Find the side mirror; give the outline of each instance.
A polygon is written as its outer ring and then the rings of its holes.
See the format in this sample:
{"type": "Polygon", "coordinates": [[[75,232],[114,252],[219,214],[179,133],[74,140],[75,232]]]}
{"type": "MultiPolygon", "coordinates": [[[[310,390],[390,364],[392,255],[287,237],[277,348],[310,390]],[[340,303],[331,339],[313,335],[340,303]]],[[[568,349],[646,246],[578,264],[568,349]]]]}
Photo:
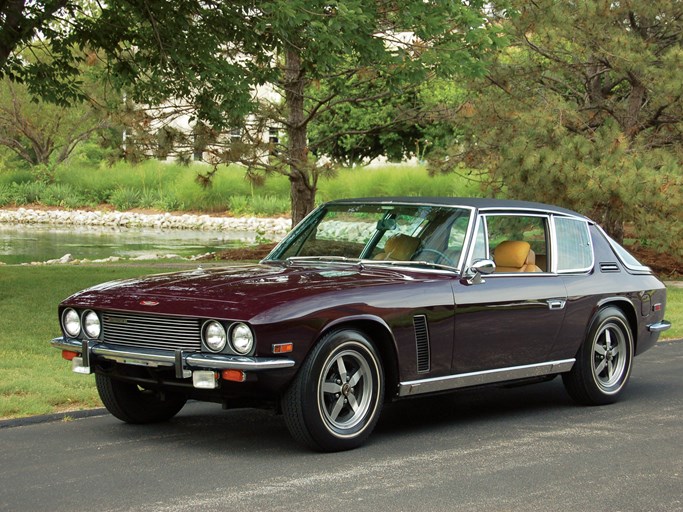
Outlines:
{"type": "Polygon", "coordinates": [[[496,265],[494,261],[490,259],[479,259],[474,261],[470,267],[466,271],[461,282],[464,284],[470,285],[481,284],[485,282],[482,276],[494,273],[496,269],[496,265]]]}

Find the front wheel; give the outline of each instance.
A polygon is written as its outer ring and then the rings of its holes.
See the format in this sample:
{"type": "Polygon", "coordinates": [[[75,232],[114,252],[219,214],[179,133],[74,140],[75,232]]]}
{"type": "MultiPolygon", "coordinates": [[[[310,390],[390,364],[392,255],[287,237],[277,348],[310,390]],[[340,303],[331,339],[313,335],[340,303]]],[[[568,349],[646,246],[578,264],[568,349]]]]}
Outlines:
{"type": "Polygon", "coordinates": [[[631,370],[633,357],[633,338],[628,322],[622,311],[614,307],[608,307],[599,311],[594,318],[588,335],[577,355],[577,359],[571,371],[563,376],[563,381],[570,396],[579,403],[590,405],[601,405],[615,402],[628,382],[631,370]]]}
{"type": "Polygon", "coordinates": [[[165,392],[143,389],[132,383],[114,379],[106,375],[96,374],[96,384],[101,400],[110,413],[124,422],[136,424],[145,424],[165,421],[176,415],[186,403],[186,397],[178,393],[165,392]]]}
{"type": "Polygon", "coordinates": [[[381,362],[373,345],[362,333],[352,330],[340,330],[326,335],[311,352],[290,387],[282,398],[282,409],[287,426],[294,438],[311,448],[322,451],[339,451],[351,449],[361,445],[368,437],[376,424],[380,414],[384,395],[384,379],[381,362]]]}

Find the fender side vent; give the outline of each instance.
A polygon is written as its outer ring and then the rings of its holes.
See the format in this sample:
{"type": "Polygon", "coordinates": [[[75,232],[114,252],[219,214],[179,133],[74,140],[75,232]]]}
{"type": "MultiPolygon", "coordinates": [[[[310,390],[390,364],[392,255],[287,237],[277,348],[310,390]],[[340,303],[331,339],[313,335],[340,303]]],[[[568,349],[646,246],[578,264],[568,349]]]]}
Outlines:
{"type": "Polygon", "coordinates": [[[604,273],[619,272],[620,272],[620,268],[616,262],[600,262],[600,271],[604,273]]]}
{"type": "Polygon", "coordinates": [[[430,348],[429,335],[426,317],[423,315],[417,315],[413,320],[416,340],[417,360],[417,373],[425,373],[430,371],[430,348]]]}

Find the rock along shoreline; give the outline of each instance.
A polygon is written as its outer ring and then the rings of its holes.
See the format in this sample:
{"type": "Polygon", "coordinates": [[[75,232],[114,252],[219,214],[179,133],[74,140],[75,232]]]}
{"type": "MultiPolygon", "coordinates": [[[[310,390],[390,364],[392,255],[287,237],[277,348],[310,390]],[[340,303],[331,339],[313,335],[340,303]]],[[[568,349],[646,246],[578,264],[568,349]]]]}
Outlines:
{"type": "Polygon", "coordinates": [[[212,231],[241,231],[256,232],[261,234],[284,236],[291,228],[291,219],[285,218],[232,217],[186,214],[176,215],[168,213],[150,214],[131,212],[86,211],[78,210],[69,211],[51,210],[38,210],[19,208],[15,210],[0,210],[0,223],[7,224],[35,224],[61,226],[67,225],[100,227],[178,229],[212,231]]]}
{"type": "MultiPolygon", "coordinates": [[[[21,225],[65,226],[120,229],[131,228],[169,230],[228,231],[255,233],[265,239],[276,241],[282,238],[291,228],[291,220],[287,218],[233,217],[204,215],[163,213],[149,214],[133,212],[105,211],[91,211],[75,210],[71,211],[55,210],[38,210],[27,208],[20,208],[11,210],[0,210],[0,224],[21,225]]],[[[78,260],[67,254],[61,258],[44,262],[34,262],[22,264],[27,265],[96,263],[125,260],[125,258],[113,257],[102,260],[78,260]]],[[[166,255],[161,258],[177,258],[177,255],[166,255]]],[[[135,259],[150,259],[144,257],[135,259]]]]}

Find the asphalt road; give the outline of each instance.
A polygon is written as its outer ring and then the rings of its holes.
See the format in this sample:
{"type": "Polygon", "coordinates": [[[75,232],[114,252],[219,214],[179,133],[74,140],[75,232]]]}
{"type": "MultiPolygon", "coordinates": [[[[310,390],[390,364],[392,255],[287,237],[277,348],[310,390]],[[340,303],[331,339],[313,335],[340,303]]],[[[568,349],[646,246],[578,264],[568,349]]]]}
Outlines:
{"type": "Polygon", "coordinates": [[[683,342],[662,343],[636,359],[632,380],[622,401],[606,407],[576,407],[565,394],[559,379],[539,385],[504,389],[495,388],[400,403],[387,407],[369,443],[359,450],[336,454],[317,454],[302,449],[291,440],[281,417],[255,410],[223,411],[215,405],[191,403],[171,422],[158,426],[129,426],[107,415],[84,419],[0,428],[0,510],[99,511],[279,510],[314,511],[434,511],[484,510],[683,511],[683,342]]]}

